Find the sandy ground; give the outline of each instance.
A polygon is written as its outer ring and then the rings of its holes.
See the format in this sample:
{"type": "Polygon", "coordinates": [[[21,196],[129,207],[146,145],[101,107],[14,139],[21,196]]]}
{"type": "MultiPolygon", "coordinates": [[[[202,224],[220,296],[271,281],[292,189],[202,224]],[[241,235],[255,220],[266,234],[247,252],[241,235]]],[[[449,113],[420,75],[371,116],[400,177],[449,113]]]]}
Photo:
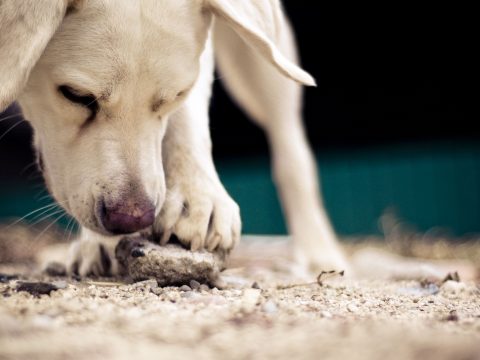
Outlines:
{"type": "MultiPolygon", "coordinates": [[[[379,253],[371,252],[358,256],[365,248],[364,244],[349,247],[353,262],[358,269],[369,262],[374,270],[359,277],[323,276],[320,284],[313,278],[300,277],[293,269],[287,244],[278,241],[274,247],[250,238],[234,253],[229,269],[223,274],[227,289],[208,288],[195,283],[179,288],[160,288],[154,280],[130,284],[120,280],[104,279],[81,279],[45,277],[18,265],[0,265],[0,274],[21,273],[20,277],[14,279],[0,278],[0,359],[151,359],[155,358],[250,359],[480,359],[480,290],[478,281],[468,271],[468,262],[421,263],[416,260],[398,260],[396,270],[392,271],[392,257],[385,258],[390,267],[382,267],[379,253]],[[34,295],[18,289],[24,281],[45,281],[59,288],[48,295],[34,295]],[[460,279],[442,281],[447,271],[461,268],[460,279]]],[[[422,252],[432,255],[437,254],[435,246],[422,244],[422,252]]],[[[479,248],[475,246],[466,252],[471,256],[479,248]]],[[[448,255],[464,250],[448,248],[448,255]]]]}

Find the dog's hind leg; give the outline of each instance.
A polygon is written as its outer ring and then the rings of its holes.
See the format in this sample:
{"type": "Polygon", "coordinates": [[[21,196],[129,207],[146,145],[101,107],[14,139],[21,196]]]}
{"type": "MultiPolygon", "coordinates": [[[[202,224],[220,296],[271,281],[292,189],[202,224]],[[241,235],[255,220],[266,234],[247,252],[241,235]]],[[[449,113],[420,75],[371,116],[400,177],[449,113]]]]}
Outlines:
{"type": "MultiPolygon", "coordinates": [[[[343,270],[348,266],[337,244],[336,237],[325,211],[320,195],[316,168],[313,156],[306,139],[301,116],[301,85],[285,77],[274,67],[244,42],[238,35],[222,22],[217,21],[214,35],[217,65],[223,81],[230,93],[253,120],[265,130],[271,147],[274,179],[279,193],[289,232],[293,235],[295,252],[298,259],[311,270],[343,270]]],[[[293,35],[285,18],[282,17],[280,30],[277,34],[276,45],[284,55],[292,61],[296,63],[296,51],[293,35]]]]}

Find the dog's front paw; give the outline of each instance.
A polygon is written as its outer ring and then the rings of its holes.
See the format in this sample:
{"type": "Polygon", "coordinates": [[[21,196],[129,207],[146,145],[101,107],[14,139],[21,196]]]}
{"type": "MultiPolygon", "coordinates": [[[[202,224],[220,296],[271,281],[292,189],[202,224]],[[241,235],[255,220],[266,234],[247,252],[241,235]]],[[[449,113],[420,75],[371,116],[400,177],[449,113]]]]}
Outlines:
{"type": "Polygon", "coordinates": [[[67,263],[67,273],[82,276],[112,276],[118,274],[118,263],[115,257],[115,251],[116,241],[102,241],[98,239],[90,237],[86,238],[82,236],[71,244],[69,251],[67,263]]]}
{"type": "Polygon", "coordinates": [[[241,230],[241,224],[239,208],[219,182],[206,177],[197,175],[186,179],[175,179],[175,183],[169,188],[165,202],[154,226],[154,232],[159,239],[161,244],[166,244],[172,235],[176,236],[181,243],[188,247],[193,251],[204,248],[210,251],[219,250],[228,252],[239,242],[241,230]]]}

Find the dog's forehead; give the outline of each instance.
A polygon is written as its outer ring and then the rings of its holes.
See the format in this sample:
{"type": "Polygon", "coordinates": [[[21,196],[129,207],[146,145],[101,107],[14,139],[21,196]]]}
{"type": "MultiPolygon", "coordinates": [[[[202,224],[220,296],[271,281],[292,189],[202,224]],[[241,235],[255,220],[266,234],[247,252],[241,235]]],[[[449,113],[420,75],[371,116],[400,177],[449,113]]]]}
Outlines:
{"type": "Polygon", "coordinates": [[[48,63],[58,77],[64,76],[74,81],[81,81],[93,91],[97,83],[116,83],[130,77],[138,80],[139,77],[154,79],[162,84],[168,84],[174,81],[180,86],[188,86],[191,81],[188,71],[194,67],[204,45],[210,20],[202,10],[199,0],[88,0],[81,9],[68,15],[47,48],[44,61],[48,63]]]}

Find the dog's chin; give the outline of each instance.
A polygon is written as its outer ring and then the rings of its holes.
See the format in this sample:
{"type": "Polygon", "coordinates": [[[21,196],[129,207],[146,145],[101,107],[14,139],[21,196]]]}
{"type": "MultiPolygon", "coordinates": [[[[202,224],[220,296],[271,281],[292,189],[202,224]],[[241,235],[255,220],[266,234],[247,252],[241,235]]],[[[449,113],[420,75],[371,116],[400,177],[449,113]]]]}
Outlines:
{"type": "Polygon", "coordinates": [[[86,228],[91,231],[103,237],[105,237],[109,238],[109,237],[113,238],[131,235],[136,234],[141,234],[150,233],[147,228],[143,229],[133,232],[113,232],[109,231],[102,227],[97,226],[85,225],[77,220],[78,223],[84,228],[86,228]]]}
{"type": "Polygon", "coordinates": [[[99,224],[98,221],[94,215],[92,218],[86,221],[84,219],[83,221],[78,219],[79,218],[74,217],[78,224],[83,228],[85,228],[97,234],[107,237],[111,237],[120,235],[122,234],[116,234],[109,231],[99,224]]]}

